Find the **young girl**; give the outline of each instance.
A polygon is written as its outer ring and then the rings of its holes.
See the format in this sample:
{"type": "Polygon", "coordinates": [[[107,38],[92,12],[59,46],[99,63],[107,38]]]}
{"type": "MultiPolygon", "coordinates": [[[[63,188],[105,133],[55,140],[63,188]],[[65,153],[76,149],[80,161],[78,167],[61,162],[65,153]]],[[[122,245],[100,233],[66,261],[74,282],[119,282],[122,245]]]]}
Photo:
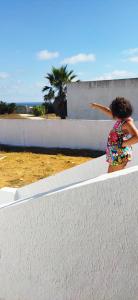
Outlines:
{"type": "Polygon", "coordinates": [[[127,164],[132,158],[132,149],[131,145],[132,145],[138,142],[138,131],[134,124],[132,117],[131,119],[132,111],[132,107],[129,101],[122,97],[118,97],[114,100],[113,100],[109,108],[100,104],[95,103],[91,103],[90,105],[93,109],[97,109],[101,111],[114,119],[116,119],[116,123],[114,125],[113,129],[110,131],[107,144],[106,153],[106,160],[109,164],[108,173],[123,169],[124,169],[127,164]]]}

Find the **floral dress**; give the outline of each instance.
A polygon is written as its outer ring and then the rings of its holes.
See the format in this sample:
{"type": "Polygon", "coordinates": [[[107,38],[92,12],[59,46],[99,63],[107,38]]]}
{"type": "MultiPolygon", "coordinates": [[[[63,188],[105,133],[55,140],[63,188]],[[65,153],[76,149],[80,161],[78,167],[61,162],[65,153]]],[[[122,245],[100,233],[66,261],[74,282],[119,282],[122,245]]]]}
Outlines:
{"type": "Polygon", "coordinates": [[[126,162],[126,163],[132,159],[132,148],[131,146],[123,147],[122,146],[123,141],[128,140],[130,137],[130,135],[126,132],[122,130],[122,125],[129,119],[123,121],[119,119],[118,119],[113,128],[110,132],[109,134],[106,151],[106,160],[110,165],[115,166],[119,165],[126,162]]]}

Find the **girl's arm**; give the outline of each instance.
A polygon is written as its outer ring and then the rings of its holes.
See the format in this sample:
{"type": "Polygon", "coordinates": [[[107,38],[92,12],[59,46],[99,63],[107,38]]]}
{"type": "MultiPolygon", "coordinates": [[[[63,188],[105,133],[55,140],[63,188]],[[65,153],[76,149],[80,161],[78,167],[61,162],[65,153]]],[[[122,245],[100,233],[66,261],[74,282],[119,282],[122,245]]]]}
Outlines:
{"type": "Polygon", "coordinates": [[[90,103],[90,107],[94,109],[97,109],[101,111],[107,115],[111,117],[113,117],[112,113],[110,109],[110,108],[107,107],[97,103],[90,103]]]}
{"type": "Polygon", "coordinates": [[[122,147],[125,147],[130,146],[134,144],[138,143],[138,130],[135,125],[133,121],[134,120],[130,120],[126,122],[122,127],[122,129],[126,129],[132,136],[131,138],[127,140],[122,143],[122,147]]]}

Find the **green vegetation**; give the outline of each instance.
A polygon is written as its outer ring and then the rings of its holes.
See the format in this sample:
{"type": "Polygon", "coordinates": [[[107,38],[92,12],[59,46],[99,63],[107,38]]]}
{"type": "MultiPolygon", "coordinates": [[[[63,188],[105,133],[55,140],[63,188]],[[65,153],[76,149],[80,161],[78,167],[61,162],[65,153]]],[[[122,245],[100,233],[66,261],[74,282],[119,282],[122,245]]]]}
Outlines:
{"type": "Polygon", "coordinates": [[[46,114],[47,110],[45,106],[43,105],[39,105],[41,106],[34,106],[32,110],[34,115],[37,116],[42,116],[46,114]]]}
{"type": "Polygon", "coordinates": [[[16,104],[14,103],[8,103],[1,101],[0,102],[0,114],[10,114],[14,113],[16,108],[16,104]]]}

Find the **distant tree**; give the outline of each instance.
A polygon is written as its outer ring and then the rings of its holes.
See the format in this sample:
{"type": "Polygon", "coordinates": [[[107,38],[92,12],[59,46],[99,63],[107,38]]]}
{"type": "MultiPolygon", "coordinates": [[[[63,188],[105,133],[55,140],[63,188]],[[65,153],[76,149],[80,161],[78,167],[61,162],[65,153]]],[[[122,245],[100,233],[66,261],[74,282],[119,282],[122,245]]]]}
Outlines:
{"type": "Polygon", "coordinates": [[[6,114],[6,113],[10,114],[14,112],[16,108],[16,104],[14,103],[8,103],[1,101],[0,102],[0,114],[6,114]]]}
{"type": "Polygon", "coordinates": [[[16,104],[15,103],[11,103],[6,105],[8,106],[7,110],[8,108],[8,114],[11,114],[15,112],[16,108],[16,104]]]}
{"type": "Polygon", "coordinates": [[[47,102],[49,101],[43,103],[43,104],[46,110],[47,115],[48,114],[52,114],[55,113],[54,106],[52,102],[47,102]]]}
{"type": "Polygon", "coordinates": [[[66,97],[67,87],[67,83],[72,82],[77,76],[75,75],[73,70],[69,71],[67,69],[67,65],[63,66],[62,66],[59,68],[52,67],[52,70],[50,74],[49,72],[45,78],[49,81],[49,85],[44,87],[42,91],[45,92],[44,99],[45,103],[52,103],[53,100],[53,104],[56,114],[59,115],[63,120],[67,115],[67,101],[66,97]]]}
{"type": "Polygon", "coordinates": [[[0,114],[3,114],[8,113],[8,107],[6,102],[0,101],[0,114]]]}

